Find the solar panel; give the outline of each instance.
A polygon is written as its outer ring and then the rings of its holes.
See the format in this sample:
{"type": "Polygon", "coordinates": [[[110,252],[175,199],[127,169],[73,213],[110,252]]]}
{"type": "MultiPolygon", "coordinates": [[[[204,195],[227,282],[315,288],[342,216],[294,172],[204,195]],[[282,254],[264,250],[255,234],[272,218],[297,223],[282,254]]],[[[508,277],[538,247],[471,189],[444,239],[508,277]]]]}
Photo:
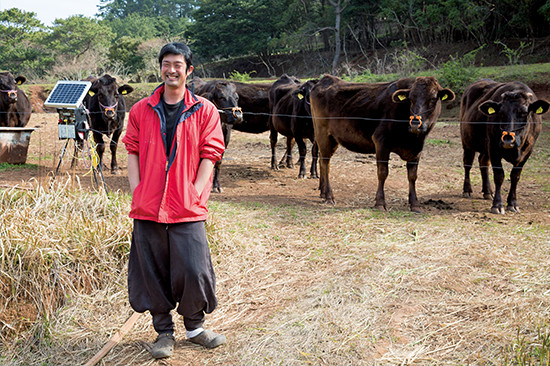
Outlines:
{"type": "Polygon", "coordinates": [[[45,107],[70,108],[77,108],[81,105],[83,100],[91,86],[91,82],[87,81],[58,81],[53,89],[44,103],[45,107]]]}

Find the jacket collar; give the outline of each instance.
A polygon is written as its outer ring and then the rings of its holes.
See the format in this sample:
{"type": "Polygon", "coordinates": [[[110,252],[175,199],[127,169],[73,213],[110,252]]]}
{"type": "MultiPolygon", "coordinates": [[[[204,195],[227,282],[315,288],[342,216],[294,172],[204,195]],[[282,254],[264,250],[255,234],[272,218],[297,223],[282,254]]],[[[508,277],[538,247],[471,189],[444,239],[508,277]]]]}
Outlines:
{"type": "MultiPolygon", "coordinates": [[[[149,98],[148,104],[154,108],[158,106],[161,101],[162,94],[163,94],[165,89],[165,85],[166,84],[162,83],[154,90],[152,94],[149,98]]],[[[195,105],[199,103],[198,99],[187,87],[185,92],[183,101],[185,105],[184,112],[186,111],[195,105]]]]}

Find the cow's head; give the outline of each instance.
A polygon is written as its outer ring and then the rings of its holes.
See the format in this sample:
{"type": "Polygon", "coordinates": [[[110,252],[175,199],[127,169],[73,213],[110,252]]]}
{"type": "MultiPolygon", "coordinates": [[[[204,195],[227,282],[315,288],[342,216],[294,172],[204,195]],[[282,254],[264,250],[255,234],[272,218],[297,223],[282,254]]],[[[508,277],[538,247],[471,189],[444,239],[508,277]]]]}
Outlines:
{"type": "Polygon", "coordinates": [[[89,90],[89,94],[92,96],[96,96],[99,106],[100,111],[103,115],[103,119],[109,121],[113,121],[116,119],[119,102],[121,96],[131,93],[134,89],[132,87],[126,84],[119,86],[116,81],[116,79],[106,74],[93,82],[89,90]]]}
{"type": "Polygon", "coordinates": [[[434,77],[418,77],[409,89],[401,89],[394,92],[392,96],[393,103],[409,103],[410,107],[409,131],[416,134],[420,134],[427,133],[434,125],[441,112],[441,101],[451,101],[455,99],[455,95],[453,91],[446,88],[442,88],[434,77]]]}
{"type": "Polygon", "coordinates": [[[549,102],[539,99],[537,101],[532,93],[523,91],[510,91],[502,94],[499,101],[490,100],[480,104],[478,108],[480,112],[492,118],[490,120],[498,123],[500,128],[501,138],[500,144],[502,148],[509,149],[519,147],[522,142],[523,134],[528,123],[533,121],[533,116],[544,114],[549,110],[550,106],[549,102]]]}
{"type": "Polygon", "coordinates": [[[9,104],[16,103],[18,99],[17,96],[17,85],[23,84],[26,80],[26,78],[22,76],[19,76],[15,79],[12,74],[8,72],[0,72],[0,99],[5,105],[9,104]]]}
{"type": "Polygon", "coordinates": [[[231,125],[237,124],[242,122],[243,115],[240,107],[238,107],[238,101],[239,97],[237,93],[235,84],[227,81],[220,81],[215,83],[214,87],[207,93],[202,96],[213,102],[221,112],[222,122],[231,125]]]}
{"type": "Polygon", "coordinates": [[[302,85],[292,92],[293,96],[294,103],[303,104],[303,106],[308,115],[311,115],[311,109],[310,98],[309,100],[311,90],[317,83],[320,80],[316,79],[312,79],[302,83],[302,85]]]}

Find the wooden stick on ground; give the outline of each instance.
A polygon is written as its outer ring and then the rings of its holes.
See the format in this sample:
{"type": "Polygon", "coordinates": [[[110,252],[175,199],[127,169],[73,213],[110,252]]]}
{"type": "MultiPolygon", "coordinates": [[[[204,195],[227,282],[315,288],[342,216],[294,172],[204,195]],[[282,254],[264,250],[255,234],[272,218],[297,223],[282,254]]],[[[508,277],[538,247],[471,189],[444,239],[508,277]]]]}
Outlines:
{"type": "Polygon", "coordinates": [[[93,366],[97,364],[122,338],[134,325],[138,319],[141,313],[134,312],[132,315],[125,323],[111,338],[99,352],[87,362],[84,366],[93,366]]]}

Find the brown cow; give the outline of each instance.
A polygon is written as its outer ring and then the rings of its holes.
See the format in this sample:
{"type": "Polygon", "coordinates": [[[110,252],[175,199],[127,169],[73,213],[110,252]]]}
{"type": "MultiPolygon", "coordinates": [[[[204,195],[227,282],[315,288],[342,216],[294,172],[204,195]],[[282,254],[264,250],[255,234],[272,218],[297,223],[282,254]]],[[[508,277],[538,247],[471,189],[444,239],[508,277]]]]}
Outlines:
{"type": "Polygon", "coordinates": [[[280,164],[282,165],[285,159],[287,168],[293,168],[292,155],[293,136],[290,130],[290,120],[292,113],[293,106],[291,93],[296,90],[301,83],[299,79],[283,74],[279,79],[274,82],[269,91],[268,95],[270,111],[272,115],[269,120],[270,138],[270,142],[272,154],[271,157],[271,168],[278,171],[279,165],[276,161],[276,148],[278,132],[287,137],[287,147],[286,152],[282,159],[280,164]]]}
{"type": "MultiPolygon", "coordinates": [[[[294,80],[284,83],[282,78],[275,82],[270,94],[270,103],[272,104],[271,133],[270,137],[272,150],[272,168],[277,169],[275,153],[275,148],[277,140],[277,133],[280,133],[290,139],[295,139],[299,152],[299,178],[306,178],[306,173],[305,158],[307,150],[305,139],[309,139],[312,144],[312,162],[310,172],[312,178],[318,178],[317,169],[317,164],[318,150],[315,141],[314,131],[311,116],[311,110],[309,106],[309,92],[318,80],[309,80],[303,83],[298,83],[294,80]],[[277,87],[278,94],[273,90],[277,87]],[[282,85],[276,86],[280,81],[282,85]]],[[[287,166],[292,168],[292,158],[290,154],[287,157],[287,166]]]]}
{"type": "MultiPolygon", "coordinates": [[[[229,144],[231,132],[234,125],[242,122],[242,112],[238,105],[239,97],[237,93],[235,84],[231,82],[223,80],[215,80],[207,82],[198,79],[196,84],[194,77],[193,81],[195,86],[195,93],[206,98],[216,105],[221,114],[221,121],[226,149],[229,144]]],[[[219,181],[219,177],[221,166],[221,159],[214,166],[213,182],[212,191],[220,193],[222,189],[219,181]]]]}
{"type": "Polygon", "coordinates": [[[547,112],[550,106],[546,100],[538,100],[533,91],[527,86],[520,82],[501,83],[490,80],[482,80],[470,85],[465,91],[461,101],[460,119],[461,123],[461,135],[464,152],[463,158],[465,173],[463,191],[464,197],[471,197],[472,193],[470,178],[470,172],[475,156],[475,152],[479,152],[479,162],[482,179],[482,190],[485,199],[490,199],[492,194],[488,170],[492,164],[495,186],[495,192],[491,212],[498,214],[505,214],[502,200],[501,189],[504,178],[504,171],[502,165],[502,158],[513,165],[510,176],[511,182],[510,190],[507,199],[507,209],[512,212],[519,212],[519,208],[517,203],[516,190],[523,167],[532,152],[533,148],[542,128],[542,120],[540,115],[547,112]]]}
{"type": "Polygon", "coordinates": [[[16,78],[9,72],[0,72],[0,127],[25,127],[30,119],[32,108],[29,100],[26,95],[18,86],[23,84],[27,79],[21,75],[16,78]]]}
{"type": "Polygon", "coordinates": [[[391,151],[397,154],[407,163],[409,186],[409,203],[412,211],[420,212],[420,205],[417,199],[415,185],[417,177],[417,168],[425,139],[435,124],[440,113],[442,100],[451,101],[455,96],[451,90],[442,88],[434,77],[422,77],[398,80],[393,82],[372,84],[366,83],[350,83],[333,76],[324,76],[312,89],[310,99],[315,135],[320,154],[320,193],[325,202],[334,203],[334,195],[329,183],[329,169],[330,159],[340,144],[349,150],[360,153],[376,153],[378,176],[378,186],[375,207],[385,210],[384,184],[388,174],[388,163],[391,151]]]}

